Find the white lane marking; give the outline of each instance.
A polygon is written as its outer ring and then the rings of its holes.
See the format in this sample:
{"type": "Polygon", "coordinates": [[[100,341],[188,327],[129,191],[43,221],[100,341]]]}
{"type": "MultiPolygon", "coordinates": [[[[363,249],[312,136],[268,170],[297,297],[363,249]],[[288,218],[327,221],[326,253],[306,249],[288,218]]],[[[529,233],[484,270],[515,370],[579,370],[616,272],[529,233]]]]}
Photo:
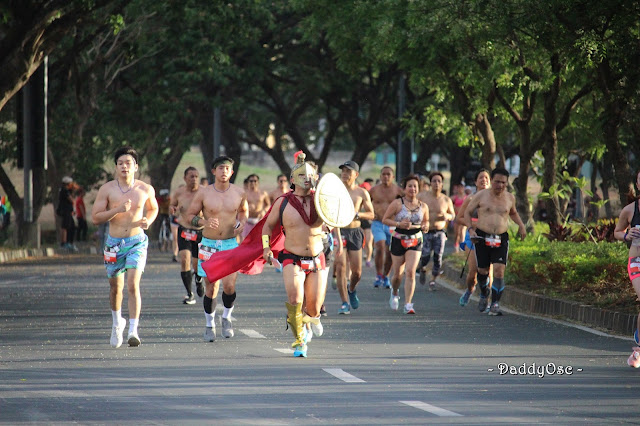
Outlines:
{"type": "Polygon", "coordinates": [[[293,354],[294,350],[292,349],[288,349],[274,348],[274,350],[275,350],[282,353],[287,354],[293,354]]]}
{"type": "Polygon", "coordinates": [[[251,329],[239,329],[239,331],[249,337],[254,338],[264,339],[267,338],[256,331],[251,329]]]}
{"type": "Polygon", "coordinates": [[[340,369],[329,368],[325,368],[324,371],[345,382],[350,383],[365,383],[365,381],[354,376],[340,369]]]}
{"type": "Polygon", "coordinates": [[[463,415],[426,403],[419,401],[398,401],[401,403],[425,411],[429,412],[438,416],[444,417],[455,416],[463,416],[463,415]]]}

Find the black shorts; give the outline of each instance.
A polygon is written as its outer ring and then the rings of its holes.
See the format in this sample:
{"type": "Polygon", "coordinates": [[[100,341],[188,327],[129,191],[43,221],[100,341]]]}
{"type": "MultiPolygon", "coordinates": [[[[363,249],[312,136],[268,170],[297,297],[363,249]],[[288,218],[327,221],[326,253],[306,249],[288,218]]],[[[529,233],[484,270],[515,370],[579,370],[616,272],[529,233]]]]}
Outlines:
{"type": "Polygon", "coordinates": [[[196,259],[198,258],[198,246],[202,239],[202,231],[186,228],[180,225],[178,228],[178,247],[179,251],[185,250],[189,250],[193,258],[196,259]]]}
{"type": "Polygon", "coordinates": [[[61,228],[66,230],[75,229],[75,223],[73,217],[71,213],[66,213],[60,216],[62,220],[61,224],[61,228]]]}
{"type": "Polygon", "coordinates": [[[478,242],[474,243],[477,267],[483,269],[487,268],[492,264],[507,264],[509,241],[508,231],[494,238],[489,234],[479,229],[476,229],[477,236],[482,237],[478,242]]]}
{"type": "Polygon", "coordinates": [[[364,246],[364,233],[362,228],[340,228],[343,246],[348,251],[356,251],[361,250],[364,246]]]}
{"type": "Polygon", "coordinates": [[[392,237],[391,242],[390,251],[392,255],[397,256],[404,256],[407,251],[417,251],[421,253],[423,246],[423,242],[422,233],[420,232],[414,236],[417,238],[401,238],[394,236],[392,237]]]}
{"type": "Polygon", "coordinates": [[[365,219],[361,219],[360,221],[361,223],[361,227],[363,230],[370,229],[371,227],[371,221],[365,219]]]}

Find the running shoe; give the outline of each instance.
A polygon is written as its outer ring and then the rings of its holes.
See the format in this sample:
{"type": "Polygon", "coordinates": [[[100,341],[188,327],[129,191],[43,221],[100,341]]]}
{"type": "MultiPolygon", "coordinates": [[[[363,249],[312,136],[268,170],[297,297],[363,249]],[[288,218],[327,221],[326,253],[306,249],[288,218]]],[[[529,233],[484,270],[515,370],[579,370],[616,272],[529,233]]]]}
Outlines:
{"type": "Polygon", "coordinates": [[[387,289],[391,288],[391,286],[389,278],[386,276],[382,277],[384,278],[383,287],[387,289]]]}
{"type": "Polygon", "coordinates": [[[216,334],[215,327],[205,327],[204,337],[204,341],[207,342],[214,342],[216,338],[216,334]]]}
{"type": "Polygon", "coordinates": [[[381,275],[377,275],[375,280],[374,283],[374,287],[377,288],[383,285],[384,281],[383,277],[381,275]]]}
{"type": "Polygon", "coordinates": [[[172,257],[172,262],[173,262],[177,263],[178,261],[177,257],[174,255],[172,257]]]}
{"type": "Polygon", "coordinates": [[[319,319],[318,319],[317,323],[315,322],[311,322],[310,324],[311,328],[311,332],[315,335],[319,337],[323,335],[323,326],[319,319]]]}
{"type": "Polygon", "coordinates": [[[341,306],[338,311],[338,314],[349,315],[350,313],[350,307],[348,303],[346,302],[344,302],[341,306]]]}
{"type": "Polygon", "coordinates": [[[309,344],[311,341],[313,337],[313,333],[311,329],[306,326],[304,327],[305,333],[304,340],[305,344],[309,344]]]}
{"type": "Polygon", "coordinates": [[[480,312],[484,312],[486,309],[488,305],[488,299],[486,296],[482,296],[481,294],[478,306],[478,308],[480,312]]]}
{"type": "Polygon", "coordinates": [[[141,343],[141,341],[137,333],[138,332],[130,332],[128,335],[128,343],[130,347],[136,347],[140,345],[141,343]]]}
{"type": "Polygon", "coordinates": [[[350,304],[353,309],[357,309],[359,306],[359,298],[357,297],[357,293],[355,289],[353,292],[352,292],[348,290],[348,294],[350,302],[350,304]]]}
{"type": "Polygon", "coordinates": [[[372,265],[371,260],[367,260],[365,263],[366,267],[368,268],[372,267],[372,265]]]}
{"type": "Polygon", "coordinates": [[[230,318],[222,318],[221,321],[221,326],[222,330],[221,333],[223,337],[228,338],[233,337],[234,335],[234,331],[232,326],[232,322],[230,318]]]}
{"type": "Polygon", "coordinates": [[[637,345],[640,345],[640,339],[638,330],[636,329],[634,333],[634,340],[637,345]]]}
{"type": "Polygon", "coordinates": [[[503,315],[502,311],[501,311],[498,303],[496,302],[494,303],[492,303],[489,311],[488,315],[493,316],[501,316],[503,315]]]}
{"type": "Polygon", "coordinates": [[[334,277],[333,276],[331,285],[333,290],[336,290],[337,288],[337,279],[338,278],[334,277]]]}
{"type": "Polygon", "coordinates": [[[196,303],[196,300],[194,295],[192,293],[191,295],[185,296],[183,302],[183,304],[192,305],[196,303]]]}
{"type": "Polygon", "coordinates": [[[415,314],[415,311],[413,307],[413,303],[406,303],[404,307],[404,314],[415,314]]]}
{"type": "Polygon", "coordinates": [[[399,308],[399,295],[395,295],[393,294],[393,290],[391,290],[391,294],[390,297],[389,302],[391,309],[396,310],[400,309],[399,308]]]}
{"type": "Polygon", "coordinates": [[[427,273],[426,268],[422,267],[421,267],[419,271],[419,281],[421,285],[425,285],[427,281],[427,273]]]}
{"type": "Polygon", "coordinates": [[[320,309],[320,312],[321,316],[327,316],[327,312],[324,304],[323,303],[320,309]]]}
{"type": "Polygon", "coordinates": [[[296,357],[307,357],[307,345],[305,344],[301,345],[299,345],[294,347],[294,351],[293,356],[296,357]]]}
{"type": "Polygon", "coordinates": [[[632,354],[630,356],[627,361],[627,364],[631,367],[635,368],[639,368],[640,366],[640,347],[634,347],[633,350],[632,354]]]}
{"type": "Polygon", "coordinates": [[[460,297],[459,302],[460,306],[464,307],[465,306],[468,304],[471,294],[468,290],[460,297]]]}
{"type": "Polygon", "coordinates": [[[126,325],[126,321],[124,318],[120,318],[119,323],[112,327],[112,332],[110,342],[111,346],[115,348],[119,348],[123,342],[123,333],[126,325]]]}
{"type": "Polygon", "coordinates": [[[436,282],[434,281],[430,281],[429,284],[429,291],[435,291],[436,289],[436,282]]]}
{"type": "Polygon", "coordinates": [[[202,297],[204,295],[204,291],[203,278],[196,275],[195,284],[196,282],[196,292],[198,296],[198,297],[202,297]]]}

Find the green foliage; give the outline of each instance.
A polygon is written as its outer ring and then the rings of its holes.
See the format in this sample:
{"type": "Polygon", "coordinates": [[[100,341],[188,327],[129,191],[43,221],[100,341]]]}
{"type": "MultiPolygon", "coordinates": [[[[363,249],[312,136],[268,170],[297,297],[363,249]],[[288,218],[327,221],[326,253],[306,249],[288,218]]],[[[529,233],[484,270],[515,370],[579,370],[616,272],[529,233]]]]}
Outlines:
{"type": "Polygon", "coordinates": [[[510,244],[508,272],[506,278],[508,284],[552,297],[563,298],[597,306],[601,308],[637,313],[635,293],[629,284],[626,269],[628,250],[624,244],[618,242],[597,244],[568,242],[555,242],[537,241],[533,237],[522,242],[510,244]]]}

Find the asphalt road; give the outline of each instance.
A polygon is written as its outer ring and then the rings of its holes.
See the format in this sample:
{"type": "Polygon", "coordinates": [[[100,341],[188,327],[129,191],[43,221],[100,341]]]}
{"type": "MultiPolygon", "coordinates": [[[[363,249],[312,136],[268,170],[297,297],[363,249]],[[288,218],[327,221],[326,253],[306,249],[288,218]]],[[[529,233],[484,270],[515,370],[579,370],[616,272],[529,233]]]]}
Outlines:
{"type": "MultiPolygon", "coordinates": [[[[477,311],[475,302],[462,309],[458,304],[458,294],[440,286],[434,293],[418,287],[414,301],[417,314],[410,316],[388,309],[389,290],[373,289],[374,270],[365,268],[363,281],[358,288],[361,306],[349,316],[338,316],[339,296],[329,287],[327,298],[328,317],[323,318],[325,334],[311,341],[308,359],[291,357],[291,330],[285,330],[285,294],[280,275],[270,268],[258,276],[239,276],[234,314],[236,337],[205,344],[202,339],[204,320],[201,298],[196,305],[182,305],[183,292],[178,264],[169,262],[168,255],[152,252],[142,282],[141,347],[112,349],[109,344],[111,328],[107,282],[100,256],[80,255],[0,264],[0,423],[22,423],[249,424],[254,425],[325,424],[416,424],[439,423],[485,424],[498,423],[637,423],[640,372],[625,365],[633,342],[600,335],[553,322],[512,313],[492,318],[477,311]],[[500,366],[510,368],[514,374],[501,374],[500,366]],[[572,374],[559,374],[559,368],[570,369],[572,374]]],[[[125,299],[123,315],[128,318],[125,299]]]]}

